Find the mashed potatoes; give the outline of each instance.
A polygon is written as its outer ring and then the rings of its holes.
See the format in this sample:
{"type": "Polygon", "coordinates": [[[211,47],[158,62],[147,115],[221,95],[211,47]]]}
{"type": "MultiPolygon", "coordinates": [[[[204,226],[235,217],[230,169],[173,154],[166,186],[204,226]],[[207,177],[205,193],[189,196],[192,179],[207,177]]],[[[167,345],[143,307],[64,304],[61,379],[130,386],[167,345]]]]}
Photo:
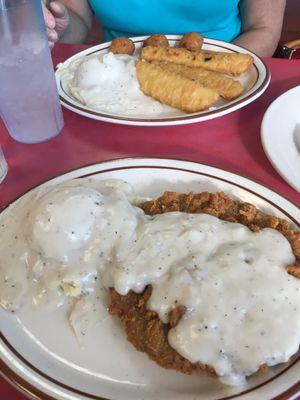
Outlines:
{"type": "Polygon", "coordinates": [[[74,61],[67,67],[61,69],[59,73],[64,90],[70,95],[78,100],[83,104],[98,111],[122,115],[139,116],[143,116],[160,115],[174,113],[178,114],[178,110],[162,104],[148,96],[144,95],[140,89],[136,74],[134,62],[135,62],[135,57],[127,55],[114,55],[112,52],[104,55],[95,55],[83,57],[74,61]]]}

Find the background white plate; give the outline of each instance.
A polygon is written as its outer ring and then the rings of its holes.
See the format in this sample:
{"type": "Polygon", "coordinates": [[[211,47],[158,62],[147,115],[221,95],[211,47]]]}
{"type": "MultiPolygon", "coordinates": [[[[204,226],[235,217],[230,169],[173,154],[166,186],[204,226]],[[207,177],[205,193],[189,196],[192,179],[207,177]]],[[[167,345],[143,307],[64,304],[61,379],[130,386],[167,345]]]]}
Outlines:
{"type": "Polygon", "coordinates": [[[263,118],[261,128],[261,138],[264,150],[271,163],[281,176],[296,190],[300,193],[300,86],[297,86],[278,97],[268,108],[263,118]]]}
{"type": "MultiPolygon", "coordinates": [[[[247,72],[237,79],[245,86],[245,92],[238,98],[232,101],[228,101],[221,99],[217,101],[212,109],[192,114],[186,114],[179,110],[177,115],[173,112],[169,115],[147,118],[135,117],[123,115],[111,114],[105,112],[101,112],[85,106],[71,96],[64,90],[57,72],[62,68],[66,67],[71,62],[78,58],[93,54],[102,54],[107,53],[111,42],[104,43],[90,48],[75,55],[59,65],[56,74],[57,85],[62,105],[78,114],[94,119],[121,124],[145,126],[177,125],[192,123],[208,120],[227,114],[247,105],[261,95],[266,89],[270,81],[270,73],[264,62],[255,54],[245,49],[233,44],[221,41],[209,39],[205,39],[203,48],[209,50],[228,52],[238,52],[251,54],[254,59],[254,63],[247,72]]],[[[149,36],[133,37],[136,48],[136,54],[140,54],[139,53],[144,41],[149,36]]],[[[179,42],[181,35],[167,35],[170,45],[173,46],[179,42]]]]}
{"type": "MultiPolygon", "coordinates": [[[[245,388],[229,388],[222,385],[217,381],[200,373],[188,376],[172,371],[164,370],[149,359],[146,355],[135,350],[131,344],[127,341],[117,318],[107,316],[88,333],[85,348],[81,349],[64,317],[57,313],[47,313],[36,310],[23,312],[17,317],[0,309],[0,369],[7,378],[34,399],[97,400],[104,398],[116,400],[219,400],[237,399],[242,400],[265,400],[274,399],[281,394],[280,399],[295,398],[299,387],[300,365],[300,354],[296,355],[289,363],[272,368],[266,373],[252,377],[245,388]]],[[[175,160],[138,158],[116,160],[93,165],[73,171],[43,184],[48,186],[79,177],[92,175],[98,179],[115,178],[126,180],[133,185],[137,194],[141,196],[154,197],[161,195],[166,190],[202,192],[206,190],[212,192],[223,190],[232,197],[255,204],[261,210],[287,219],[296,224],[299,217],[299,209],[287,200],[263,186],[234,174],[212,167],[195,163],[175,160]]]]}

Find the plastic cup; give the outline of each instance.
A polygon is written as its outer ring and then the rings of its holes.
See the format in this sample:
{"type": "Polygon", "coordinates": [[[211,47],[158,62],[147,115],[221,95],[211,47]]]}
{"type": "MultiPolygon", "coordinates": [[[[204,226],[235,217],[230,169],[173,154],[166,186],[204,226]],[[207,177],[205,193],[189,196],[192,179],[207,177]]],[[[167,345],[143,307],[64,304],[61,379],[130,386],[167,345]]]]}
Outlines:
{"type": "Polygon", "coordinates": [[[46,141],[58,135],[64,125],[61,107],[56,85],[50,51],[47,38],[40,0],[0,0],[0,113],[9,133],[15,140],[25,143],[36,143],[46,141]]]}

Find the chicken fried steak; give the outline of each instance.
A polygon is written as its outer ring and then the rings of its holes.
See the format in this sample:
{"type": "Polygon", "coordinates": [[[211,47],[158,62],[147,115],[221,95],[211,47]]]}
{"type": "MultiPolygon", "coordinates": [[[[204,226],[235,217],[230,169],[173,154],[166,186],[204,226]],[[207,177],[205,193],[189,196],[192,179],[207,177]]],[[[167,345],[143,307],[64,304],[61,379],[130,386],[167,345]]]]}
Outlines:
{"type": "MultiPolygon", "coordinates": [[[[138,294],[131,291],[125,296],[119,294],[112,288],[110,292],[110,301],[109,313],[119,317],[125,330],[128,339],[139,351],[144,352],[159,365],[167,369],[172,369],[187,374],[191,374],[193,370],[201,370],[216,378],[216,373],[212,367],[199,363],[194,364],[177,353],[168,343],[168,333],[171,328],[176,326],[182,316],[186,312],[186,308],[181,305],[176,306],[169,315],[169,323],[165,324],[160,320],[156,312],[147,309],[147,302],[151,295],[153,289],[149,285],[142,294],[138,294]]],[[[287,272],[300,279],[300,233],[290,227],[289,222],[274,216],[264,214],[251,204],[234,201],[221,192],[214,194],[206,192],[198,194],[181,194],[173,192],[165,192],[163,196],[155,200],[146,202],[140,205],[146,214],[153,215],[174,211],[193,213],[206,213],[220,218],[225,221],[241,223],[256,233],[264,228],[273,228],[282,233],[289,241],[296,259],[296,264],[287,266],[287,272]]],[[[260,365],[260,371],[268,370],[266,364],[260,365]]]]}

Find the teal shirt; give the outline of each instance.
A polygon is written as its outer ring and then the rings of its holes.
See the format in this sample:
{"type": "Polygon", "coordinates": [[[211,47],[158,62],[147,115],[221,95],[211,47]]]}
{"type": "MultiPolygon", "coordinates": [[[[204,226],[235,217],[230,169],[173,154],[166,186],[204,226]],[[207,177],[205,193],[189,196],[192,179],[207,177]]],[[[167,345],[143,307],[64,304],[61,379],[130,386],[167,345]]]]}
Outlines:
{"type": "Polygon", "coordinates": [[[241,32],[241,23],[239,11],[239,0],[90,0],[90,4],[99,20],[104,27],[105,40],[109,41],[116,37],[123,36],[129,37],[156,33],[173,34],[183,34],[187,32],[198,32],[208,38],[217,39],[227,41],[232,41],[241,32]]]}

